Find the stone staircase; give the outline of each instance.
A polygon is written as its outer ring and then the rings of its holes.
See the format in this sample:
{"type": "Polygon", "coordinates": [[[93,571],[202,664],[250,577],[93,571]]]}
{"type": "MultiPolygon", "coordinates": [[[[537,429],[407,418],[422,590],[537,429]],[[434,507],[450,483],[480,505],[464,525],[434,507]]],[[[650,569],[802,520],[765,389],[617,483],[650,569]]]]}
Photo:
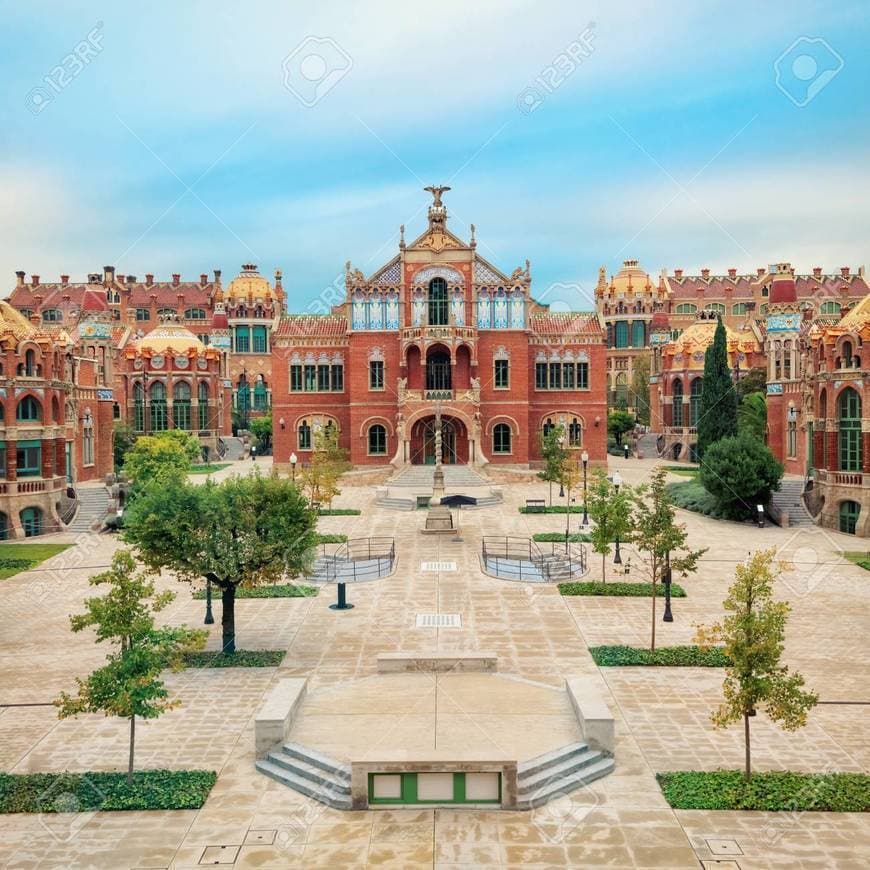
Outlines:
{"type": "Polygon", "coordinates": [[[657,444],[658,435],[654,433],[647,433],[639,438],[637,444],[638,451],[642,453],[645,458],[655,458],[659,456],[657,444]]]}
{"type": "Polygon", "coordinates": [[[351,810],[351,771],[350,766],[334,760],[323,754],[296,743],[287,743],[270,751],[265,757],[257,760],[255,765],[257,770],[297,791],[333,808],[351,810]]]}
{"type": "MultiPolygon", "coordinates": [[[[390,486],[415,487],[431,491],[434,477],[434,465],[411,465],[400,471],[388,482],[390,486]]],[[[479,487],[488,486],[490,482],[467,465],[443,465],[445,488],[454,489],[464,487],[479,487]]]]}
{"type": "MultiPolygon", "coordinates": [[[[395,496],[386,495],[376,497],[376,503],[380,506],[395,510],[412,511],[416,509],[416,498],[403,498],[395,496]]],[[[477,504],[471,505],[464,505],[461,510],[473,510],[477,508],[487,507],[491,507],[502,503],[504,498],[500,495],[489,495],[487,496],[475,496],[477,504]]]]}
{"type": "Polygon", "coordinates": [[[71,522],[66,527],[65,531],[80,534],[86,533],[100,527],[107,513],[109,498],[108,490],[103,485],[91,487],[81,487],[76,490],[78,505],[77,511],[71,522]]]}
{"type": "Polygon", "coordinates": [[[557,797],[574,791],[612,772],[614,768],[614,760],[604,752],[592,749],[586,743],[574,743],[544,754],[518,765],[517,808],[521,810],[529,810],[542,805],[557,797]]]}
{"type": "Polygon", "coordinates": [[[815,525],[812,516],[806,508],[802,497],[804,489],[804,480],[800,478],[782,478],[780,491],[772,493],[771,498],[772,504],[781,511],[788,514],[789,522],[789,527],[810,527],[815,525]]]}
{"type": "Polygon", "coordinates": [[[223,461],[232,462],[243,458],[244,454],[244,444],[240,438],[228,436],[222,436],[221,440],[226,448],[226,452],[222,458],[223,461]]]}

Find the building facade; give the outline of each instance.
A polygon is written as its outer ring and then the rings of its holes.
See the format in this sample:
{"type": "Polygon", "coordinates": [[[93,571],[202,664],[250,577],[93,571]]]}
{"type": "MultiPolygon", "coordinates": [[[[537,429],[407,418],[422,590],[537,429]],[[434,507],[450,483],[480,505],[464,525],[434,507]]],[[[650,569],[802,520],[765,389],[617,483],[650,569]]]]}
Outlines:
{"type": "Polygon", "coordinates": [[[447,210],[441,198],[446,188],[433,188],[427,228],[416,240],[405,244],[403,227],[398,254],[370,277],[346,264],[346,299],[326,315],[284,315],[274,335],[272,361],[275,462],[286,466],[292,453],[306,463],[319,427],[334,425],[353,465],[361,466],[435,463],[437,419],[445,463],[529,465],[540,460],[540,434],[548,427],[563,424],[572,449],[587,450],[592,461],[603,462],[606,454],[605,348],[603,326],[595,313],[552,313],[532,298],[529,262],[507,275],[479,255],[474,235],[466,242],[447,229],[447,210]]]}

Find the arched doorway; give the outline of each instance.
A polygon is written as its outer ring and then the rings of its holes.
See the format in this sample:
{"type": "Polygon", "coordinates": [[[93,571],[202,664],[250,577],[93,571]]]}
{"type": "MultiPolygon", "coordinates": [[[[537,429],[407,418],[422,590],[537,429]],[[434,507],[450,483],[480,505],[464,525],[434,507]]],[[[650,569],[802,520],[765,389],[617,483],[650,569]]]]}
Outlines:
{"type": "MultiPolygon", "coordinates": [[[[441,422],[442,459],[444,464],[462,464],[468,462],[468,432],[463,422],[457,418],[444,416],[441,422]]],[[[417,421],[413,426],[411,431],[410,460],[412,464],[424,464],[435,465],[436,447],[435,438],[437,425],[434,415],[417,421]]]]}
{"type": "Polygon", "coordinates": [[[448,391],[452,389],[452,370],[450,353],[441,345],[436,345],[427,350],[426,359],[425,389],[429,391],[448,391]]]}

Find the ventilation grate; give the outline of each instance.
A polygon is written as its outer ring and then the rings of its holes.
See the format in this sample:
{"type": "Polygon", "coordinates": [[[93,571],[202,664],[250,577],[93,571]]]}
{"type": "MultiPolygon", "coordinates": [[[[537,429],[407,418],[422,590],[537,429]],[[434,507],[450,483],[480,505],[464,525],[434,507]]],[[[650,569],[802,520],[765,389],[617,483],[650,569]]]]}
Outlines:
{"type": "Polygon", "coordinates": [[[428,561],[421,564],[421,570],[425,572],[454,572],[458,569],[455,561],[428,561]]]}
{"type": "Polygon", "coordinates": [[[461,614],[455,613],[418,613],[416,616],[416,628],[462,628],[461,614]]]}

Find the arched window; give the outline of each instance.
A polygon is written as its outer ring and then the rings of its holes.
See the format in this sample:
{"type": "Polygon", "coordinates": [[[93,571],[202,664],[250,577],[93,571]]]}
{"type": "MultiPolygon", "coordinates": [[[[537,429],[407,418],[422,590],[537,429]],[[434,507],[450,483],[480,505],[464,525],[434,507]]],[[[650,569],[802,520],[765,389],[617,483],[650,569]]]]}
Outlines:
{"type": "Polygon", "coordinates": [[[94,464],[94,433],[93,418],[90,412],[86,412],[82,421],[82,457],[83,465],[89,466],[94,464]]]}
{"type": "Polygon", "coordinates": [[[25,353],[24,375],[30,377],[34,376],[37,372],[36,355],[34,349],[28,349],[25,353]]]}
{"type": "Polygon", "coordinates": [[[673,381],[672,388],[672,425],[675,427],[682,427],[684,424],[683,405],[683,386],[681,378],[677,378],[673,381]]]}
{"type": "Polygon", "coordinates": [[[211,428],[209,425],[209,409],[208,405],[209,399],[209,387],[207,381],[200,381],[198,387],[198,426],[200,430],[207,430],[211,428]]]}
{"type": "Polygon", "coordinates": [[[136,381],[133,385],[133,425],[134,431],[140,432],[144,431],[145,425],[144,389],[141,381],[136,381]]]}
{"type": "Polygon", "coordinates": [[[493,454],[511,454],[511,431],[509,426],[504,423],[497,423],[493,430],[493,454]]]}
{"type": "Polygon", "coordinates": [[[732,315],[739,316],[745,315],[748,309],[746,303],[733,303],[731,311],[732,315]]]}
{"type": "Polygon", "coordinates": [[[176,310],[172,308],[160,308],[157,312],[158,318],[175,318],[177,314],[176,310]]]}
{"type": "Polygon", "coordinates": [[[24,531],[25,537],[37,536],[42,534],[42,512],[40,508],[36,507],[28,507],[21,511],[19,516],[21,525],[24,531]]]}
{"type": "Polygon", "coordinates": [[[822,303],[820,307],[820,315],[839,315],[841,312],[841,304],[835,301],[829,300],[822,303]]]}
{"type": "Polygon", "coordinates": [[[190,384],[185,381],[180,381],[174,385],[173,392],[173,420],[174,428],[178,429],[187,430],[191,429],[191,389],[190,384]]]}
{"type": "Polygon", "coordinates": [[[447,284],[444,278],[436,277],[429,282],[428,309],[428,321],[429,325],[448,325],[448,299],[447,284]]]}
{"type": "Polygon", "coordinates": [[[842,342],[841,357],[841,364],[837,367],[850,368],[853,364],[853,353],[852,344],[849,340],[842,342]]]}
{"type": "Polygon", "coordinates": [[[701,398],[703,387],[703,379],[699,377],[692,381],[690,391],[689,416],[688,427],[696,427],[699,419],[701,398]]]}
{"type": "Polygon", "coordinates": [[[697,311],[697,305],[690,303],[681,303],[676,306],[675,313],[678,314],[695,314],[697,311]]]}
{"type": "Polygon", "coordinates": [[[844,471],[862,471],[862,455],[861,422],[862,406],[861,397],[855,389],[850,387],[843,390],[838,397],[839,446],[839,470],[844,471]]]}
{"type": "Polygon", "coordinates": [[[569,425],[568,428],[568,441],[570,447],[582,447],[582,427],[576,416],[569,425]]]}
{"type": "Polygon", "coordinates": [[[708,303],[704,308],[704,310],[710,313],[724,315],[726,312],[726,306],[721,303],[708,303]]]}
{"type": "Polygon", "coordinates": [[[155,432],[164,431],[168,428],[167,402],[166,400],[167,396],[166,387],[162,382],[158,381],[153,383],[150,389],[150,399],[151,431],[155,432]]]}
{"type": "Polygon", "coordinates": [[[48,323],[53,323],[62,321],[62,312],[58,309],[45,309],[42,313],[42,321],[48,323]]]}
{"type": "Polygon", "coordinates": [[[253,393],[253,407],[255,411],[266,411],[268,407],[268,395],[265,383],[261,374],[256,381],[253,393]]]}
{"type": "Polygon", "coordinates": [[[452,368],[449,354],[442,351],[432,351],[427,355],[426,364],[426,390],[452,390],[452,368]]]}
{"type": "Polygon", "coordinates": [[[302,420],[298,427],[298,449],[303,450],[312,450],[312,432],[309,424],[306,420],[302,420]]]}
{"type": "Polygon", "coordinates": [[[642,320],[637,320],[632,322],[632,339],[631,343],[633,348],[641,348],[646,346],[646,323],[642,320]]]}
{"type": "Polygon", "coordinates": [[[16,418],[20,421],[37,421],[41,420],[41,405],[34,397],[27,395],[18,403],[16,418]]]}
{"type": "Polygon", "coordinates": [[[206,313],[204,309],[200,308],[190,308],[184,311],[184,315],[185,319],[196,320],[206,320],[206,313]]]}
{"type": "Polygon", "coordinates": [[[376,424],[371,426],[368,431],[368,453],[371,455],[383,455],[387,453],[387,437],[386,428],[382,425],[376,424]]]}
{"type": "Polygon", "coordinates": [[[848,534],[855,534],[858,520],[860,514],[861,506],[857,501],[845,500],[839,504],[839,531],[848,534]]]}
{"type": "Polygon", "coordinates": [[[543,435],[546,438],[555,427],[555,425],[552,420],[552,418],[547,418],[544,422],[542,427],[543,435]]]}

